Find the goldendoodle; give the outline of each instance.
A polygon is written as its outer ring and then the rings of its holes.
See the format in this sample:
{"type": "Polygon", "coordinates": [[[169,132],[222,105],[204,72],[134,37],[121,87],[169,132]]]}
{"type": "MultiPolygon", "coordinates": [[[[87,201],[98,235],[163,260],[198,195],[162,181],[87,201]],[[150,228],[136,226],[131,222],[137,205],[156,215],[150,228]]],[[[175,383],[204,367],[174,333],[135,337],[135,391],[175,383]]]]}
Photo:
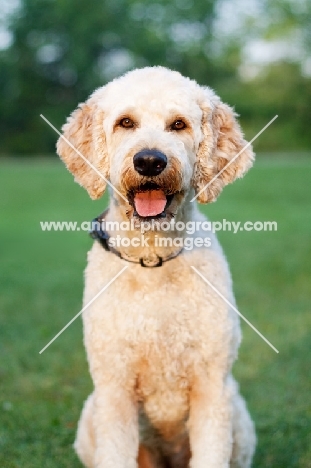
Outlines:
{"type": "Polygon", "coordinates": [[[75,448],[85,466],[100,468],[250,468],[255,445],[255,434],[252,422],[231,372],[241,339],[239,317],[216,291],[234,305],[230,274],[225,257],[205,217],[198,211],[194,197],[201,203],[209,203],[215,200],[225,185],[242,176],[251,167],[254,156],[251,147],[243,149],[246,144],[235,114],[210,88],[204,87],[174,71],[161,67],[149,67],[132,71],[96,90],[85,103],[79,105],[63,127],[63,135],[57,143],[58,153],[74,176],[94,200],[102,197],[108,182],[110,190],[110,207],[98,218],[92,233],[96,239],[89,253],[85,277],[84,305],[88,304],[101,290],[106,288],[83,313],[84,339],[94,390],[85,403],[79,423],[75,448]],[[206,284],[192,267],[201,273],[215,289],[206,284]],[[112,281],[126,265],[126,270],[112,281]]]}

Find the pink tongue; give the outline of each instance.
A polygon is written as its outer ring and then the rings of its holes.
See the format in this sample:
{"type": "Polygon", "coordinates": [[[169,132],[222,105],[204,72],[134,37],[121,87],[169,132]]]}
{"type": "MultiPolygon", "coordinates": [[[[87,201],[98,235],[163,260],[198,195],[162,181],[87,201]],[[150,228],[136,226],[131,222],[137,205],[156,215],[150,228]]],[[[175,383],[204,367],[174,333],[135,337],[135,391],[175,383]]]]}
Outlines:
{"type": "Polygon", "coordinates": [[[151,216],[155,216],[160,214],[164,211],[167,200],[165,195],[162,190],[151,190],[149,191],[136,193],[134,200],[136,210],[140,216],[144,217],[151,216]]]}

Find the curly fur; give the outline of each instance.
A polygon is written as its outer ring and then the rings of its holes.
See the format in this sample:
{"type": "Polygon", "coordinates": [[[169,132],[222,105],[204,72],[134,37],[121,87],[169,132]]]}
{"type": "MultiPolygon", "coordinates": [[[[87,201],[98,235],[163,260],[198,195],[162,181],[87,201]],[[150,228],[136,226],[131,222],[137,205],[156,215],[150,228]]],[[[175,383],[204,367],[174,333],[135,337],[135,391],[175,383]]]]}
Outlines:
{"type": "MultiPolygon", "coordinates": [[[[211,247],[185,251],[159,268],[143,268],[138,264],[130,263],[104,250],[96,241],[89,253],[85,277],[84,305],[88,303],[126,264],[128,269],[83,313],[84,338],[94,390],[85,403],[78,427],[75,449],[86,467],[96,468],[250,468],[255,445],[254,427],[231,371],[240,343],[241,335],[238,315],[194,273],[190,266],[195,266],[234,305],[230,274],[226,260],[214,234],[196,231],[191,237],[211,237],[211,247]]],[[[209,89],[177,73],[161,67],[152,67],[132,71],[94,92],[87,102],[74,111],[63,128],[64,135],[120,192],[112,191],[107,220],[123,222],[135,216],[128,194],[152,179],[165,193],[175,195],[165,217],[185,222],[205,220],[190,199],[205,187],[246,144],[234,112],[209,89]],[[155,148],[167,156],[168,164],[162,173],[152,178],[141,176],[134,170],[133,155],[145,148],[155,148]],[[180,118],[187,124],[183,131],[172,131],[171,123],[180,118]],[[132,129],[122,127],[119,122],[126,117],[134,122],[132,129]]],[[[104,193],[106,182],[60,137],[57,148],[59,154],[78,182],[96,199],[104,193]]],[[[245,174],[253,162],[253,151],[249,147],[200,194],[198,201],[204,203],[215,201],[224,186],[245,174]]],[[[147,259],[155,255],[164,257],[177,251],[174,245],[158,246],[155,241],[158,236],[174,238],[185,234],[171,230],[145,232],[149,242],[147,247],[120,247],[120,253],[147,259]]],[[[118,235],[132,237],[138,233],[119,231],[118,235]]]]}

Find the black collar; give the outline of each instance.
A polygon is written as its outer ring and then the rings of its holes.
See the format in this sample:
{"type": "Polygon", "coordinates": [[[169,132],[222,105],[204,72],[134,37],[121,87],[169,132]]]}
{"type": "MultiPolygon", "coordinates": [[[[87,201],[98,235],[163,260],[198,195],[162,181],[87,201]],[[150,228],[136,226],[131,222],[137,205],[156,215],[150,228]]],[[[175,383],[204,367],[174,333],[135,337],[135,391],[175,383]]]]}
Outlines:
{"type": "Polygon", "coordinates": [[[102,229],[102,224],[108,212],[107,208],[102,214],[95,218],[92,222],[92,229],[89,233],[91,237],[99,242],[105,250],[110,252],[122,259],[134,263],[139,263],[143,267],[160,267],[163,263],[176,257],[180,254],[183,248],[176,252],[164,258],[157,256],[154,258],[138,258],[140,257],[132,258],[126,257],[122,255],[119,251],[109,244],[109,236],[108,232],[102,229]]]}

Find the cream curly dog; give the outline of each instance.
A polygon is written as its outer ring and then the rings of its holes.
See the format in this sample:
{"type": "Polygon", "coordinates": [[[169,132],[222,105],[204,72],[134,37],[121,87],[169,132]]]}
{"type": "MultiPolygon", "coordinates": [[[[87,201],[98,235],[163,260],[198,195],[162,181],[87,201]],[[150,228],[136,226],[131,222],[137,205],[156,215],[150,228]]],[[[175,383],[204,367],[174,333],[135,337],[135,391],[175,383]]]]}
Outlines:
{"type": "Polygon", "coordinates": [[[214,235],[202,228],[203,217],[191,199],[199,192],[198,202],[207,203],[215,200],[225,185],[242,176],[252,166],[253,154],[249,147],[208,186],[204,188],[246,144],[232,108],[221,102],[212,90],[165,68],[151,67],[132,71],[95,91],[88,100],[74,111],[63,128],[64,137],[88,160],[92,167],[61,137],[58,142],[58,152],[68,168],[93,199],[103,196],[107,179],[115,189],[111,189],[109,210],[101,217],[111,229],[97,229],[94,235],[98,237],[89,253],[85,277],[84,304],[88,303],[125,266],[129,267],[83,312],[84,338],[94,389],[85,404],[78,427],[75,449],[85,466],[100,468],[205,468],[250,467],[255,445],[255,434],[252,422],[231,373],[232,365],[236,358],[241,336],[238,316],[224,301],[190,266],[195,267],[221,294],[234,304],[230,275],[225,257],[214,235]],[[199,228],[191,235],[177,228],[179,222],[195,222],[199,228]],[[124,231],[119,224],[133,221],[134,229],[124,231]],[[181,240],[192,238],[193,249],[186,248],[181,240]],[[142,236],[146,221],[155,223],[142,236]]]}

